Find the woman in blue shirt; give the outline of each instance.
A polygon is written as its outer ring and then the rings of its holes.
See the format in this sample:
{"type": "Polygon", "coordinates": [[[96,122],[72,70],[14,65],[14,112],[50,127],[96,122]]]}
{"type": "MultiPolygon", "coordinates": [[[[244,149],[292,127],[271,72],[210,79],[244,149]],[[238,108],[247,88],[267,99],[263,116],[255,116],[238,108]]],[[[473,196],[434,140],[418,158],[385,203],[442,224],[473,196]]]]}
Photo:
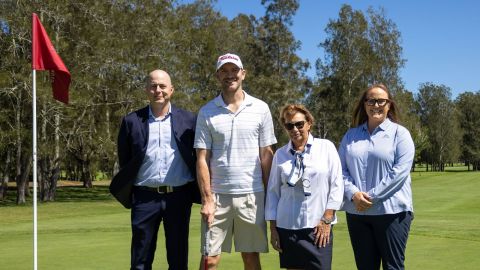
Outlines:
{"type": "Polygon", "coordinates": [[[347,131],[342,140],[339,151],[345,188],[343,209],[347,212],[347,222],[357,268],[371,270],[380,269],[380,262],[384,269],[404,269],[405,249],[411,222],[413,218],[413,210],[410,171],[414,157],[415,149],[409,131],[398,123],[398,109],[387,87],[382,84],[376,84],[364,91],[354,110],[352,123],[354,127],[347,131]]]}
{"type": "Polygon", "coordinates": [[[287,105],[281,110],[280,119],[290,139],[289,143],[277,150],[273,159],[268,185],[265,212],[266,220],[270,221],[271,237],[271,243],[274,249],[280,252],[280,267],[291,269],[331,269],[333,238],[331,226],[336,223],[335,211],[340,208],[343,198],[343,182],[340,161],[334,144],[328,140],[315,138],[309,133],[314,121],[310,112],[302,105],[287,105]]]}

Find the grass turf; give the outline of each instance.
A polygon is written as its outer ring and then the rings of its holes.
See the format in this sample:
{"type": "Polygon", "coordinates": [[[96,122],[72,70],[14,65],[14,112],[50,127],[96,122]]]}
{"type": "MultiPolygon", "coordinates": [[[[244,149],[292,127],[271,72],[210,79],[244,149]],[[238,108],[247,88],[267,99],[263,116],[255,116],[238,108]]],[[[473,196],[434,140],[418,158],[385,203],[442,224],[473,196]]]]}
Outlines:
{"type": "MultiPolygon", "coordinates": [[[[38,210],[38,269],[128,269],[130,240],[130,212],[112,199],[106,186],[97,186],[88,190],[77,187],[59,187],[57,201],[52,203],[40,203],[38,210]]],[[[450,172],[416,172],[412,174],[414,198],[415,215],[407,247],[406,269],[477,269],[480,264],[480,202],[480,172],[450,172]]],[[[0,269],[32,269],[33,262],[32,227],[32,206],[16,206],[9,200],[0,204],[0,269]]],[[[335,238],[334,243],[333,269],[356,269],[346,227],[344,212],[339,212],[339,222],[334,229],[335,238]]],[[[190,269],[197,269],[200,258],[199,251],[200,226],[199,206],[195,205],[192,211],[190,238],[190,269]]],[[[239,253],[223,254],[219,269],[243,269],[239,253]]],[[[154,269],[166,269],[163,235],[161,228],[154,269]]],[[[274,250],[270,248],[270,253],[261,255],[263,269],[278,269],[278,256],[274,250]]]]}

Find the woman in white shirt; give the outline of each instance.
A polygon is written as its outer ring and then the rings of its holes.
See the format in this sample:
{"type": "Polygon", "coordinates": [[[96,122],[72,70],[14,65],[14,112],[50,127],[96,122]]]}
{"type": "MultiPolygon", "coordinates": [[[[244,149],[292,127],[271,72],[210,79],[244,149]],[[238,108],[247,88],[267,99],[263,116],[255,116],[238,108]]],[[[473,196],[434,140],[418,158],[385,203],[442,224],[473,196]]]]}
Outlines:
{"type": "Polygon", "coordinates": [[[280,112],[280,121],[283,125],[290,139],[289,143],[277,150],[273,159],[267,190],[267,197],[265,210],[266,220],[270,221],[271,237],[271,243],[274,249],[280,252],[280,267],[290,269],[331,269],[333,236],[332,225],[336,223],[335,211],[339,209],[343,198],[344,186],[340,161],[335,146],[329,140],[314,138],[310,133],[314,120],[310,112],[302,105],[286,105],[280,112]]]}

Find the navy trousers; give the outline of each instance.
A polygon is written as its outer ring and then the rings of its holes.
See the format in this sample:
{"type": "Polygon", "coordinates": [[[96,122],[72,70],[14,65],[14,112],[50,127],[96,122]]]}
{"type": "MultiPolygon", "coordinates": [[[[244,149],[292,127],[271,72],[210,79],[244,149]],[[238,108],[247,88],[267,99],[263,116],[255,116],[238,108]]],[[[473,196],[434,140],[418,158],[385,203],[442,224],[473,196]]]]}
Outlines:
{"type": "Polygon", "coordinates": [[[371,216],[373,215],[364,215],[346,214],[348,228],[357,267],[360,270],[376,270],[380,269],[380,262],[384,270],[389,269],[404,269],[405,252],[410,226],[413,216],[412,212],[402,212],[395,214],[390,214],[371,216]]]}
{"type": "Polygon", "coordinates": [[[158,230],[162,220],[164,229],[167,261],[170,270],[183,270],[188,269],[188,247],[189,225],[192,203],[188,189],[180,190],[165,194],[160,194],[156,192],[147,190],[142,190],[134,188],[133,195],[133,202],[131,212],[132,240],[131,245],[131,270],[151,270],[156,248],[158,230]]]}
{"type": "Polygon", "coordinates": [[[300,229],[294,230],[279,228],[277,226],[277,231],[279,235],[281,246],[283,252],[279,253],[280,261],[280,268],[290,268],[310,270],[330,270],[332,262],[333,240],[333,226],[332,224],[330,234],[330,242],[324,247],[319,247],[314,244],[315,239],[314,230],[313,228],[300,229]]]}

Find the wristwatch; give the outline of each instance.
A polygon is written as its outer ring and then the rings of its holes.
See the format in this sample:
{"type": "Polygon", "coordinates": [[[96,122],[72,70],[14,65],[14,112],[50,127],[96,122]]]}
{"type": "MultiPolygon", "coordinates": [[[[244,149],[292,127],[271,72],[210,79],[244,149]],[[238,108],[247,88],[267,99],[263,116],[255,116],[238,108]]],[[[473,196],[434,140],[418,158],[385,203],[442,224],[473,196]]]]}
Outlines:
{"type": "Polygon", "coordinates": [[[334,217],[333,217],[330,219],[328,219],[323,216],[322,215],[321,221],[323,221],[326,225],[327,223],[327,225],[332,223],[334,221],[334,217]]]}

